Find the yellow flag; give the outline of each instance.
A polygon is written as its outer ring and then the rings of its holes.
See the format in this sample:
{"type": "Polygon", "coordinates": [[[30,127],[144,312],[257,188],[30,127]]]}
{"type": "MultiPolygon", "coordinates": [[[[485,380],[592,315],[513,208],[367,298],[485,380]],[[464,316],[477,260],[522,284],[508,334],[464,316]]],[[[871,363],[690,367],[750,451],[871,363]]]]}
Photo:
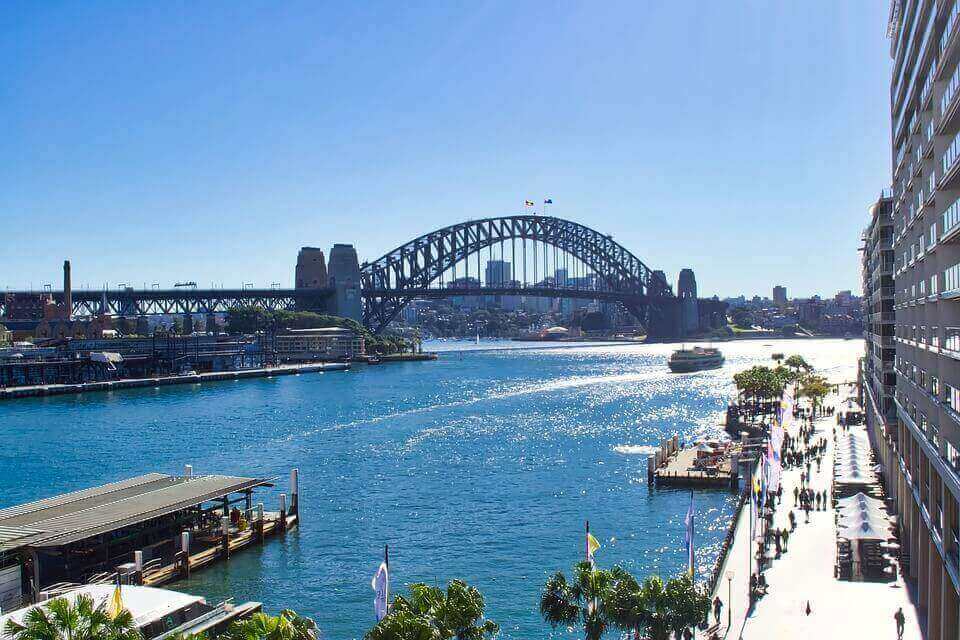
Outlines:
{"type": "Polygon", "coordinates": [[[591,559],[596,551],[600,548],[600,544],[597,540],[591,533],[587,533],[587,540],[588,554],[591,559]]]}
{"type": "Polygon", "coordinates": [[[121,596],[121,586],[118,584],[110,598],[107,609],[107,613],[111,619],[116,618],[124,609],[121,596]]]}

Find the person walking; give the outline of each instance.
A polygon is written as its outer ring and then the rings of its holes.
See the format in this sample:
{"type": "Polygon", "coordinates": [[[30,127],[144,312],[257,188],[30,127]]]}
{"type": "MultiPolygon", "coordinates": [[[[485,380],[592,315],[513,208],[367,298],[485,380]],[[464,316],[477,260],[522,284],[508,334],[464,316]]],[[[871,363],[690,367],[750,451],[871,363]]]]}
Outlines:
{"type": "Polygon", "coordinates": [[[799,496],[799,489],[796,485],[793,491],[795,500],[794,503],[795,506],[798,506],[799,496]]]}
{"type": "Polygon", "coordinates": [[[894,615],[896,626],[898,640],[902,639],[904,630],[905,621],[905,617],[901,606],[894,615]]]}
{"type": "Polygon", "coordinates": [[[713,610],[716,623],[719,625],[720,621],[720,618],[723,606],[723,603],[718,595],[713,602],[713,610]]]}
{"type": "Polygon", "coordinates": [[[789,531],[785,528],[781,530],[783,553],[787,552],[788,548],[789,531]]]}

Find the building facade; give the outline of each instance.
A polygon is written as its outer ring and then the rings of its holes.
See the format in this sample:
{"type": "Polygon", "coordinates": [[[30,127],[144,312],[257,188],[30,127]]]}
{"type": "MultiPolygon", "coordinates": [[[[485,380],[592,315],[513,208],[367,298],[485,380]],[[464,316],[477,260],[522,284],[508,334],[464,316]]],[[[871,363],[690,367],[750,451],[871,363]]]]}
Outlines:
{"type": "MultiPolygon", "coordinates": [[[[905,574],[914,582],[919,606],[926,614],[928,639],[957,638],[960,613],[960,583],[958,501],[960,494],[960,64],[960,5],[957,0],[896,0],[892,3],[888,31],[893,61],[890,88],[894,279],[895,408],[897,419],[877,445],[888,490],[897,504],[903,549],[905,574]]],[[[885,312],[881,303],[879,330],[884,331],[885,312]]]]}
{"type": "Polygon", "coordinates": [[[365,355],[364,337],[347,328],[335,327],[309,329],[287,329],[277,333],[274,339],[274,346],[278,359],[282,362],[300,362],[347,359],[365,355]]]}
{"type": "Polygon", "coordinates": [[[785,306],[787,303],[787,292],[786,287],[779,285],[774,286],[772,291],[773,299],[774,304],[778,306],[785,306]]]}
{"type": "Polygon", "coordinates": [[[894,304],[893,202],[887,191],[870,208],[870,221],[862,236],[863,243],[861,256],[865,350],[860,370],[860,384],[867,427],[875,444],[883,467],[889,470],[896,462],[890,434],[897,431],[897,417],[894,402],[896,386],[894,335],[895,327],[893,308],[894,304]]]}

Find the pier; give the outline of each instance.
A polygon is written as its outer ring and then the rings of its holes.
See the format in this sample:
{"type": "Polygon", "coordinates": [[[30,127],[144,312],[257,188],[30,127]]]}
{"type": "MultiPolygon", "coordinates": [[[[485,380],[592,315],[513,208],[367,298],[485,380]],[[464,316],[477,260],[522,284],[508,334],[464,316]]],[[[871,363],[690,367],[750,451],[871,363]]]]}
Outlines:
{"type": "Polygon", "coordinates": [[[314,364],[282,365],[275,367],[212,372],[160,377],[121,379],[117,380],[71,384],[58,384],[0,388],[0,400],[119,390],[132,388],[153,387],[182,384],[196,384],[221,381],[335,371],[350,370],[350,363],[316,363],[314,364]]]}
{"type": "Polygon", "coordinates": [[[254,490],[275,485],[273,479],[216,475],[194,475],[188,464],[182,476],[154,473],[0,510],[0,603],[4,610],[45,599],[79,585],[117,582],[154,586],[170,583],[279,533],[299,525],[299,472],[291,470],[289,504],[286,494],[280,494],[277,511],[265,511],[263,503],[253,504],[254,490]]]}
{"type": "Polygon", "coordinates": [[[648,481],[659,486],[687,486],[724,488],[735,486],[738,477],[737,470],[740,451],[740,443],[701,443],[686,447],[681,447],[676,436],[662,441],[658,450],[648,458],[648,481]]]}

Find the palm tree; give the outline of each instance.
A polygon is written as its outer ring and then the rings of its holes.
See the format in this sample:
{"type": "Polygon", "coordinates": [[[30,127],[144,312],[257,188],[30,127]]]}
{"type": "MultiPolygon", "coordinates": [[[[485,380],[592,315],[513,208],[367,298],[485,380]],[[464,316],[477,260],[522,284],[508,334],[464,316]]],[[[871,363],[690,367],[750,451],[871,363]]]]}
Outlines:
{"type": "Polygon", "coordinates": [[[809,375],[803,380],[799,395],[809,398],[811,402],[813,410],[813,415],[816,415],[818,409],[823,399],[830,391],[830,386],[826,379],[820,376],[814,375],[809,375]]]}
{"type": "Polygon", "coordinates": [[[574,566],[576,581],[570,584],[563,572],[558,572],[547,580],[541,597],[540,612],[545,621],[555,628],[560,626],[572,627],[578,624],[583,624],[586,640],[599,640],[607,629],[609,621],[607,612],[611,591],[616,579],[611,571],[595,569],[589,562],[583,561],[574,566]]]}
{"type": "Polygon", "coordinates": [[[497,635],[500,626],[484,617],[485,601],[480,591],[460,580],[449,581],[446,591],[420,583],[411,585],[409,597],[397,596],[391,605],[390,613],[365,635],[366,640],[480,640],[497,635]]]}
{"type": "Polygon", "coordinates": [[[3,631],[5,635],[17,640],[138,640],[142,638],[131,613],[126,608],[113,617],[108,613],[106,603],[95,606],[92,597],[82,593],[72,602],[64,598],[57,598],[28,610],[21,623],[8,619],[3,631]]]}
{"type": "Polygon", "coordinates": [[[698,625],[706,619],[710,608],[710,596],[695,587],[690,573],[684,573],[668,581],[665,588],[671,612],[671,621],[673,630],[679,638],[683,630],[698,625]]]}
{"type": "Polygon", "coordinates": [[[224,637],[228,640],[314,640],[317,636],[315,623],[309,618],[301,616],[289,609],[285,609],[277,616],[272,616],[262,613],[257,613],[245,620],[234,622],[228,629],[224,637]]]}

